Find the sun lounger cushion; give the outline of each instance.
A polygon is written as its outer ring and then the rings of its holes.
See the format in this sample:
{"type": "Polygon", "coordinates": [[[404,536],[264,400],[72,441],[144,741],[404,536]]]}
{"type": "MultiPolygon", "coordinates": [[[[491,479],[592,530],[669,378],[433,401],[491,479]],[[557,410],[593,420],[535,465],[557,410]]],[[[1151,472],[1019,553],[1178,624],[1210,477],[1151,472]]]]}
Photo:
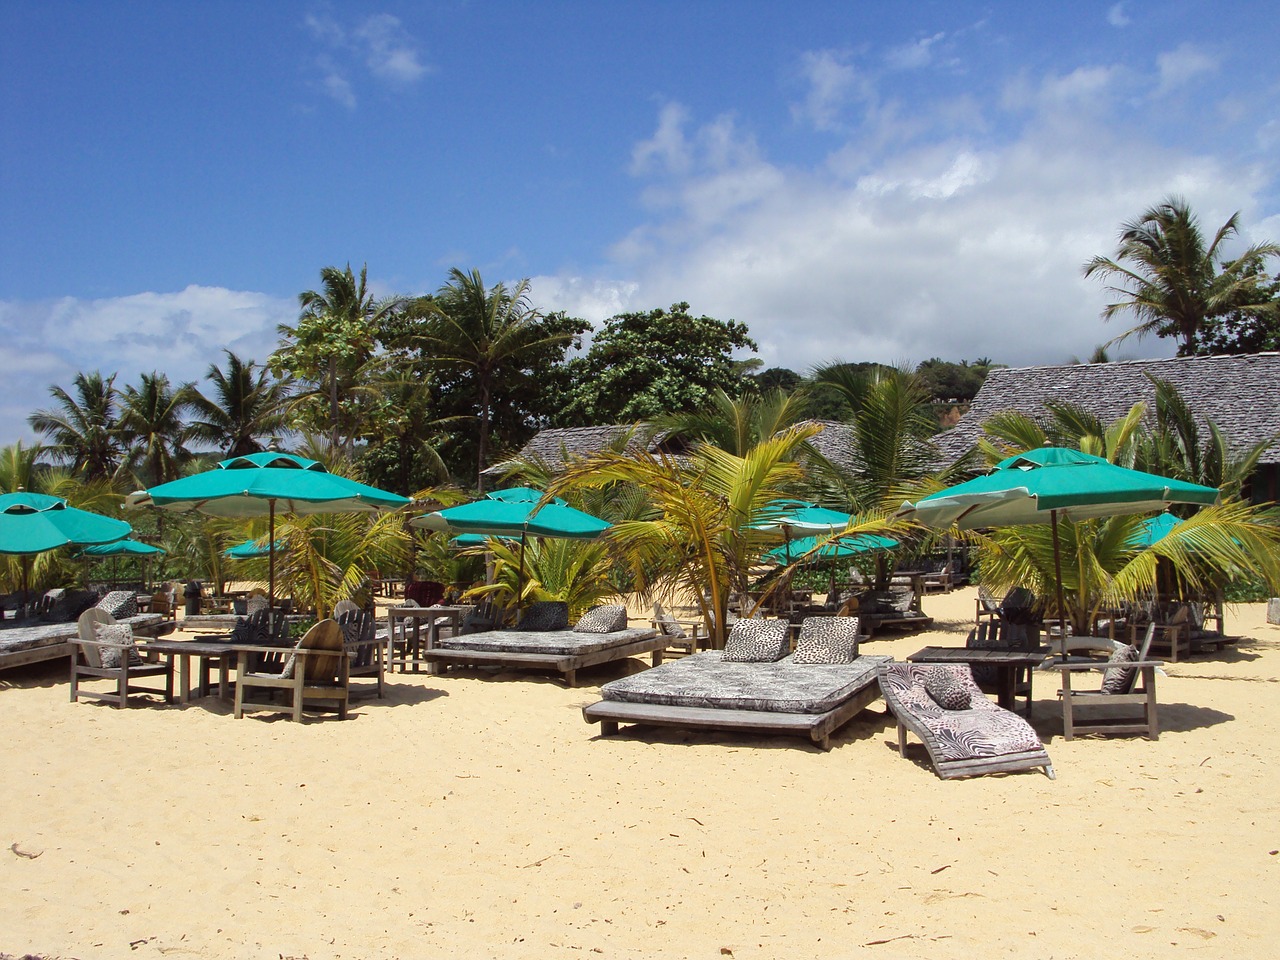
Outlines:
{"type": "Polygon", "coordinates": [[[823,664],[852,662],[857,658],[859,620],[855,617],[808,617],[803,621],[793,656],[794,663],[823,664]]]}
{"type": "Polygon", "coordinates": [[[644,639],[653,635],[653,630],[646,628],[628,628],[610,633],[581,633],[567,630],[551,631],[527,631],[520,629],[481,632],[440,639],[437,644],[440,649],[563,655],[581,655],[598,652],[644,639]]]}
{"type": "Polygon", "coordinates": [[[108,592],[96,603],[96,607],[105,611],[118,621],[137,614],[137,603],[136,594],[132,591],[125,591],[121,590],[108,592]]]}
{"type": "Polygon", "coordinates": [[[560,601],[540,601],[532,604],[527,608],[518,626],[519,630],[524,632],[533,631],[553,631],[564,630],[568,628],[568,608],[567,603],[560,601]]]}
{"type": "Polygon", "coordinates": [[[119,667],[122,661],[122,654],[126,654],[130,665],[143,665],[135,644],[131,626],[126,623],[97,623],[94,627],[95,638],[102,643],[121,644],[128,648],[126,652],[115,647],[99,647],[99,656],[102,668],[111,669],[119,667]]]}
{"type": "Polygon", "coordinates": [[[931,752],[936,760],[967,760],[1044,750],[1033,728],[1021,717],[994,704],[965,676],[961,681],[970,687],[971,707],[966,710],[947,710],[934,701],[925,688],[925,676],[938,665],[894,664],[882,671],[880,682],[894,711],[906,710],[914,722],[922,726],[932,741],[931,752]]]}
{"type": "Polygon", "coordinates": [[[733,624],[723,652],[723,659],[727,662],[755,663],[777,661],[787,654],[788,642],[788,623],[782,620],[740,619],[733,624]]]}
{"type": "Polygon", "coordinates": [[[596,606],[587,611],[572,628],[574,632],[583,633],[610,633],[620,630],[626,629],[628,621],[626,607],[622,605],[610,604],[596,606]]]}
{"type": "Polygon", "coordinates": [[[721,651],[703,651],[603,685],[602,696],[606,700],[684,707],[702,707],[810,714],[826,713],[875,681],[878,666],[892,659],[886,656],[862,656],[849,664],[798,664],[790,657],[774,662],[737,662],[724,660],[721,651]]]}
{"type": "MultiPolygon", "coordinates": [[[[1137,672],[1135,668],[1116,667],[1105,669],[1100,691],[1105,694],[1127,694],[1133,685],[1137,672]]],[[[1114,650],[1108,659],[1108,663],[1131,663],[1138,660],[1138,649],[1132,645],[1126,645],[1114,650]]]]}
{"type": "Polygon", "coordinates": [[[960,671],[967,670],[967,667],[941,664],[928,668],[924,678],[925,689],[934,702],[946,710],[966,710],[971,708],[971,697],[968,685],[964,683],[960,671]]]}

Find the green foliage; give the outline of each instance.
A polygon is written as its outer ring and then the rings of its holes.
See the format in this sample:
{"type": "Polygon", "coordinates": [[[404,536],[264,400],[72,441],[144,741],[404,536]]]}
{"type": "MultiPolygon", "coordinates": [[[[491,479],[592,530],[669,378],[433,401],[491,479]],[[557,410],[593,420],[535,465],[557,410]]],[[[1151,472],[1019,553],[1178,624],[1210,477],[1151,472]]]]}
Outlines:
{"type": "Polygon", "coordinates": [[[522,561],[519,541],[489,539],[487,547],[494,561],[494,582],[471,590],[469,596],[491,596],[506,605],[513,605],[519,581],[522,607],[536,601],[554,600],[567,602],[571,623],[592,606],[616,594],[616,588],[610,576],[611,566],[608,544],[604,541],[585,541],[555,538],[532,538],[525,542],[522,561]]]}
{"type": "Polygon", "coordinates": [[[963,360],[958,363],[943,360],[935,357],[921,362],[916,369],[916,374],[933,401],[972,401],[983,384],[993,364],[987,359],[976,361],[972,364],[963,360]]]}
{"type": "Polygon", "coordinates": [[[758,348],[743,323],[691,316],[688,303],[680,302],[668,308],[622,314],[609,318],[596,334],[586,356],[569,361],[570,383],[552,425],[561,426],[611,424],[650,420],[665,414],[685,413],[706,407],[717,390],[734,395],[740,391],[741,378],[732,355],[737,350],[758,348]]]}
{"type": "Polygon", "coordinates": [[[77,373],[73,380],[73,393],[56,386],[50,387],[50,393],[56,402],[55,408],[35,412],[27,419],[32,429],[50,439],[43,449],[57,462],[69,465],[73,471],[92,481],[113,480],[121,466],[124,450],[120,438],[119,395],[114,385],[116,374],[105,377],[99,371],[77,373]]]}
{"type": "Polygon", "coordinates": [[[190,399],[195,416],[190,425],[194,438],[212,445],[226,457],[235,457],[265,450],[264,440],[282,433],[288,423],[285,408],[290,389],[288,382],[274,379],[268,369],[226,350],[226,368],[211,364],[206,375],[212,386],[212,397],[196,390],[190,399]]]}
{"type": "Polygon", "coordinates": [[[179,478],[194,456],[186,446],[192,436],[192,428],[185,418],[192,408],[194,389],[193,384],[185,383],[173,389],[166,374],[157,371],[150,374],[142,374],[138,386],[126,385],[123,395],[123,408],[120,420],[120,435],[128,452],[127,461],[141,486],[151,486],[179,478]]]}

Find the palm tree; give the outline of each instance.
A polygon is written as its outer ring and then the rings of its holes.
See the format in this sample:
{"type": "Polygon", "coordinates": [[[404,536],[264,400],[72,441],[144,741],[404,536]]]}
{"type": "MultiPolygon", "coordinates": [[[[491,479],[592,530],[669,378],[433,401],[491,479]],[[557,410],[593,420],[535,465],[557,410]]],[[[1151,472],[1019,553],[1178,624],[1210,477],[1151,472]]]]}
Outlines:
{"type": "Polygon", "coordinates": [[[495,390],[505,370],[515,370],[522,358],[548,345],[568,342],[573,336],[567,333],[547,333],[540,314],[529,304],[529,280],[522,280],[511,290],[501,283],[487,289],[477,269],[467,274],[453,267],[449,280],[434,298],[419,300],[414,308],[425,314],[425,323],[419,337],[428,362],[439,367],[465,371],[475,386],[478,427],[477,482],[482,491],[484,483],[483,470],[487,461],[495,390]]]}
{"type": "Polygon", "coordinates": [[[1179,355],[1192,354],[1206,321],[1237,310],[1276,316],[1280,305],[1267,294],[1264,285],[1271,279],[1261,270],[1266,260],[1280,255],[1280,244],[1266,243],[1253,245],[1236,258],[1227,260],[1220,247],[1238,233],[1238,212],[1227,220],[1206,247],[1200,226],[1185,199],[1174,196],[1146,211],[1138,220],[1123,224],[1116,258],[1095,257],[1083,266],[1086,278],[1096,274],[1120,284],[1106,288],[1122,298],[1104,307],[1103,318],[1108,319],[1123,313],[1132,313],[1140,323],[1110,342],[1115,343],[1137,334],[1179,338],[1179,355]]]}
{"type": "Polygon", "coordinates": [[[740,457],[762,440],[772,436],[804,419],[807,400],[803,393],[791,393],[781,390],[771,390],[759,395],[753,393],[736,400],[722,390],[715,390],[706,408],[688,413],[677,413],[655,418],[651,424],[655,431],[698,439],[740,457]]]}
{"type": "MultiPolygon", "coordinates": [[[[317,384],[316,391],[299,397],[303,402],[311,395],[323,396],[326,402],[330,444],[335,449],[339,448],[343,425],[341,402],[355,384],[358,371],[372,358],[380,322],[403,301],[395,297],[379,301],[368,292],[366,263],[357,280],[349,264],[343,269],[330,266],[321,269],[322,289],[305,291],[298,296],[301,312],[297,328],[281,324],[277,331],[289,342],[278,350],[271,360],[273,369],[286,369],[317,384]]],[[[346,449],[349,453],[357,431],[348,423],[346,449]]]]}
{"type": "Polygon", "coordinates": [[[121,435],[127,446],[129,465],[139,474],[144,486],[156,485],[180,477],[184,466],[192,460],[193,455],[186,445],[193,431],[183,418],[192,407],[194,388],[189,382],[172,389],[167,376],[158,372],[142,375],[138,386],[126,386],[123,396],[123,410],[121,418],[121,435]]]}
{"type": "Polygon", "coordinates": [[[31,427],[52,440],[43,448],[59,461],[69,464],[72,470],[90,481],[113,479],[120,468],[122,453],[117,391],[114,386],[115,374],[105,377],[95,371],[90,373],[77,373],[73,381],[74,396],[59,386],[51,387],[50,393],[57,402],[57,409],[36,411],[27,419],[31,427]]]}
{"type": "Polygon", "coordinates": [[[193,436],[214,445],[229,457],[241,456],[266,449],[261,440],[282,433],[289,421],[284,406],[290,392],[287,381],[274,379],[268,369],[242,360],[229,350],[225,350],[227,361],[225,371],[216,364],[210,366],[207,377],[212,382],[215,398],[211,399],[196,390],[191,397],[191,404],[196,416],[191,425],[193,436]]]}

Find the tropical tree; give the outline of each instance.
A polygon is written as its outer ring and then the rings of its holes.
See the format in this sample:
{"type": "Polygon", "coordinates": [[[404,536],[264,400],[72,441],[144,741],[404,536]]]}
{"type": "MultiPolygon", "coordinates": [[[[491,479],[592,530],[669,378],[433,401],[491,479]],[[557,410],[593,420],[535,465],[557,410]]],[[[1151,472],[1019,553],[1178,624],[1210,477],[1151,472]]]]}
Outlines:
{"type": "Polygon", "coordinates": [[[619,593],[611,574],[612,561],[606,541],[582,541],[552,538],[537,538],[526,541],[523,551],[519,542],[491,538],[483,549],[471,551],[489,554],[493,562],[492,583],[472,588],[466,596],[491,596],[510,604],[519,589],[521,604],[545,600],[563,601],[568,604],[571,622],[598,602],[619,593]]]}
{"type": "Polygon", "coordinates": [[[321,269],[322,288],[298,294],[301,313],[297,327],[281,324],[277,330],[286,343],[275,352],[268,363],[277,374],[287,371],[297,379],[314,384],[313,389],[301,392],[294,400],[294,409],[306,410],[313,398],[322,399],[331,447],[350,453],[360,429],[357,400],[358,372],[373,356],[381,321],[403,302],[398,297],[376,300],[367,288],[367,263],[357,279],[348,263],[345,269],[329,266],[321,269]]]}
{"type": "Polygon", "coordinates": [[[779,390],[770,390],[762,394],[750,393],[738,400],[723,390],[717,389],[710,396],[704,406],[695,411],[660,415],[652,421],[652,430],[703,441],[740,457],[760,442],[801,421],[805,417],[807,400],[803,393],[790,393],[779,390]]]}
{"type": "Polygon", "coordinates": [[[478,270],[465,273],[453,267],[449,280],[434,297],[419,299],[406,311],[420,320],[412,335],[422,360],[440,376],[442,385],[452,380],[467,397],[467,403],[478,424],[476,443],[476,470],[478,487],[484,488],[483,468],[488,464],[496,398],[511,388],[510,381],[521,377],[527,363],[536,358],[545,358],[549,348],[562,354],[585,325],[562,316],[551,324],[530,304],[528,280],[522,280],[510,289],[503,282],[487,288],[478,270]]]}
{"type": "Polygon", "coordinates": [[[114,385],[116,373],[104,378],[99,371],[75,374],[72,394],[58,386],[50,387],[50,393],[56,402],[56,408],[38,411],[30,415],[28,422],[35,431],[50,439],[42,448],[57,461],[69,465],[72,471],[89,481],[114,479],[121,465],[123,450],[120,433],[119,396],[114,385]]]}
{"type": "Polygon", "coordinates": [[[185,466],[194,458],[186,445],[192,434],[191,426],[183,419],[193,406],[194,386],[187,382],[173,389],[166,374],[154,372],[150,374],[142,374],[138,386],[126,385],[123,395],[120,434],[127,450],[128,463],[145,487],[179,478],[185,466]]]}
{"type": "Polygon", "coordinates": [[[1208,322],[1237,310],[1260,316],[1276,316],[1280,306],[1268,286],[1270,279],[1262,270],[1266,260],[1280,255],[1280,244],[1257,243],[1230,260],[1221,248],[1238,233],[1238,211],[1219,228],[1207,246],[1201,228],[1185,199],[1176,196],[1165,199],[1136,220],[1123,224],[1115,258],[1095,257],[1083,266],[1085,277],[1097,275],[1118,285],[1106,288],[1121,298],[1105,306],[1102,315],[1107,320],[1122,314],[1132,314],[1139,323],[1110,342],[1114,343],[1135,335],[1174,337],[1179,341],[1179,355],[1193,354],[1208,322]]]}
{"type": "Polygon", "coordinates": [[[191,404],[194,415],[191,425],[193,437],[212,444],[229,458],[265,450],[263,440],[282,433],[289,423],[285,407],[289,394],[288,381],[275,379],[267,368],[242,359],[226,349],[226,369],[212,363],[206,375],[213,387],[212,399],[199,391],[192,393],[191,404]]]}

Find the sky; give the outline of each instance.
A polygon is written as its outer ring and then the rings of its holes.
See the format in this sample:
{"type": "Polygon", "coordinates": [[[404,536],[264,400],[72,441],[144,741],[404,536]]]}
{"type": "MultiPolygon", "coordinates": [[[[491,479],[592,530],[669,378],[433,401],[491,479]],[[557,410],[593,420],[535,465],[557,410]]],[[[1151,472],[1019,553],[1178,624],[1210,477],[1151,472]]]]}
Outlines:
{"type": "MultiPolygon", "coordinates": [[[[1280,63],[1274,54],[1280,3],[1135,0],[1116,2],[759,2],[755,0],[328,2],[209,0],[204,3],[0,0],[0,395],[0,445],[35,439],[25,420],[80,371],[116,373],[119,387],[157,369],[175,382],[200,381],[226,350],[263,362],[325,265],[366,267],[378,294],[434,292],[453,268],[479,269],[487,284],[530,278],[533,304],[600,323],[614,314],[688,301],[693,312],[747,324],[764,364],[803,372],[832,361],[992,360],[1013,365],[1068,363],[1128,328],[1099,318],[1108,291],[1081,271],[1089,257],[1114,253],[1121,225],[1172,194],[1187,198],[1209,234],[1239,210],[1242,243],[1280,239],[1280,63]]],[[[1111,352],[1122,359],[1172,355],[1172,342],[1128,340],[1111,352]]]]}

